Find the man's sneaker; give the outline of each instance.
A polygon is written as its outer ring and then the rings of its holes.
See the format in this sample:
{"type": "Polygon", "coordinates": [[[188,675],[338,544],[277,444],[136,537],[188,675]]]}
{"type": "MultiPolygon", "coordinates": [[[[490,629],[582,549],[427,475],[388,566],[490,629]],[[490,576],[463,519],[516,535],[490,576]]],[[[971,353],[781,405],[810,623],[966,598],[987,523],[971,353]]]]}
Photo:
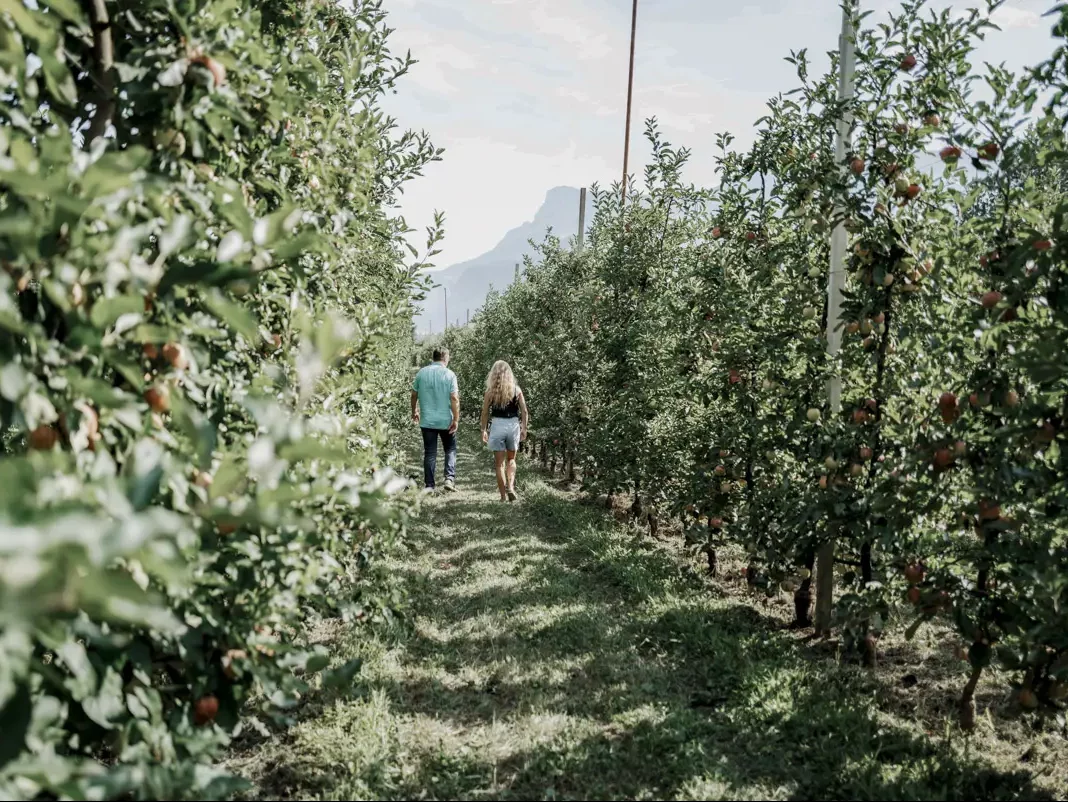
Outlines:
{"type": "Polygon", "coordinates": [[[444,486],[445,491],[450,492],[456,492],[457,490],[454,479],[446,479],[444,486]]]}

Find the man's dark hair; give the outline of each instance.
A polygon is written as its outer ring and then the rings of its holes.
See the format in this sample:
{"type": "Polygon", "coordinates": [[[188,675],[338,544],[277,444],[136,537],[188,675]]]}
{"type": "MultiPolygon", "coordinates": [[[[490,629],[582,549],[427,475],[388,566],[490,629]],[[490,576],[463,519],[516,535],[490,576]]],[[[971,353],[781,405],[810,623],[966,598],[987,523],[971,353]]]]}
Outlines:
{"type": "Polygon", "coordinates": [[[442,346],[434,347],[433,354],[433,361],[438,362],[443,361],[449,357],[449,349],[442,346]]]}

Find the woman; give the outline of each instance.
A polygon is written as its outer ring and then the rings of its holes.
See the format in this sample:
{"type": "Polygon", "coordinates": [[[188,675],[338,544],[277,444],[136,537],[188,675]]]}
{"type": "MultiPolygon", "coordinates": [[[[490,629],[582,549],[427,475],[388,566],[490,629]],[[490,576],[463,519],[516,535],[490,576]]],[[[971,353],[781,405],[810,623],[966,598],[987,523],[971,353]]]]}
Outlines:
{"type": "Polygon", "coordinates": [[[502,501],[515,501],[517,497],[515,490],[516,456],[520,442],[525,441],[527,436],[528,411],[523,393],[516,383],[512,368],[504,361],[497,361],[493,366],[486,380],[486,387],[481,414],[482,440],[494,451],[497,482],[502,501]]]}

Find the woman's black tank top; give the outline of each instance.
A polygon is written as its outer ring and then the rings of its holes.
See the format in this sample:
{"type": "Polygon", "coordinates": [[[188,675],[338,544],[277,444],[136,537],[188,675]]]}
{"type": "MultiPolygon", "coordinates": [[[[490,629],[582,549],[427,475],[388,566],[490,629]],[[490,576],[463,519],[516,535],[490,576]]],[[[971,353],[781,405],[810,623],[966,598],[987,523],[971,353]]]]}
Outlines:
{"type": "Polygon", "coordinates": [[[499,418],[515,418],[519,416],[520,409],[519,404],[519,393],[518,388],[516,394],[508,404],[502,407],[494,403],[491,406],[491,416],[499,418]]]}

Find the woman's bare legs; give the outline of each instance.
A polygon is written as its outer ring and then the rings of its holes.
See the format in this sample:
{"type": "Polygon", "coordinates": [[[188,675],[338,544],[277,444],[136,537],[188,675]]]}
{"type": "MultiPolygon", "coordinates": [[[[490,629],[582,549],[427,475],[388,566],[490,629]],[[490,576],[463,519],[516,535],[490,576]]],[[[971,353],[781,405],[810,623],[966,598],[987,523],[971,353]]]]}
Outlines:
{"type": "Polygon", "coordinates": [[[507,496],[508,486],[506,476],[506,464],[507,452],[503,451],[494,451],[496,479],[502,502],[507,500],[507,496]]]}
{"type": "Polygon", "coordinates": [[[515,494],[515,481],[517,468],[516,455],[517,451],[507,451],[507,469],[506,473],[507,483],[507,490],[513,497],[515,494]]]}

